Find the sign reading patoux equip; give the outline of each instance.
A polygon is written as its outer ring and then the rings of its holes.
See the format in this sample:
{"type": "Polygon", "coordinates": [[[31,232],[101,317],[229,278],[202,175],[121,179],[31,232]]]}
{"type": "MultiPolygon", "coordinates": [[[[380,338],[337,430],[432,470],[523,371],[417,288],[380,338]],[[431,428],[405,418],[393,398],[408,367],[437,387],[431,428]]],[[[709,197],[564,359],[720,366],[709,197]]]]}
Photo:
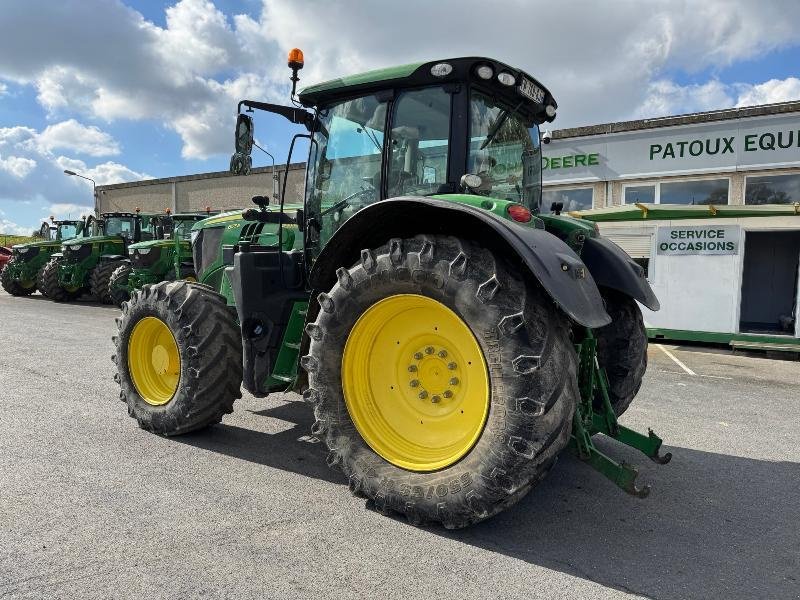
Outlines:
{"type": "Polygon", "coordinates": [[[738,253],[739,245],[740,229],[738,225],[709,225],[707,226],[689,226],[675,227],[663,226],[658,228],[657,239],[657,253],[661,255],[729,255],[738,253]]]}

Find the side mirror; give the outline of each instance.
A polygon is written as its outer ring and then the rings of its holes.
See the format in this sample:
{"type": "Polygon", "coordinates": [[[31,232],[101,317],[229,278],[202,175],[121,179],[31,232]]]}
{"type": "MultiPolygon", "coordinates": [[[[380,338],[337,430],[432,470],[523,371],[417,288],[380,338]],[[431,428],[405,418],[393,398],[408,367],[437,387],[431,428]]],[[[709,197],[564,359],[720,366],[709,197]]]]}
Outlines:
{"type": "Polygon", "coordinates": [[[235,137],[235,147],[236,151],[231,158],[229,171],[233,174],[238,175],[246,175],[250,173],[252,166],[252,160],[251,156],[254,138],[254,128],[253,119],[249,115],[240,113],[237,118],[235,137]]]}
{"type": "Polygon", "coordinates": [[[235,141],[235,146],[236,152],[246,155],[250,155],[252,151],[254,136],[254,126],[252,117],[241,112],[237,117],[235,141]]]}

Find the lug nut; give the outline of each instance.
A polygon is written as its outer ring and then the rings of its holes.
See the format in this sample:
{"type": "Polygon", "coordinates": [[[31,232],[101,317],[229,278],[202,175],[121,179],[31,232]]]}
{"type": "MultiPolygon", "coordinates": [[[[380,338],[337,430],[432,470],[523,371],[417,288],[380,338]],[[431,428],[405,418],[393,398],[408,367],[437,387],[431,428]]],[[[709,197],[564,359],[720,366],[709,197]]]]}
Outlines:
{"type": "Polygon", "coordinates": [[[430,355],[434,353],[434,349],[432,346],[428,346],[427,348],[426,346],[425,353],[429,355],[430,355]]]}
{"type": "Polygon", "coordinates": [[[446,350],[443,349],[439,351],[438,356],[442,358],[446,358],[448,354],[446,350]]]}
{"type": "Polygon", "coordinates": [[[450,362],[448,365],[448,369],[450,370],[454,370],[457,368],[457,364],[454,362],[450,362]]]}
{"type": "Polygon", "coordinates": [[[428,395],[427,391],[423,390],[420,392],[419,392],[418,396],[420,399],[424,399],[428,397],[428,395]]]}
{"type": "Polygon", "coordinates": [[[460,380],[456,377],[452,377],[449,382],[451,386],[452,385],[458,385],[459,381],[460,380]]]}
{"type": "Polygon", "coordinates": [[[451,398],[453,397],[453,393],[451,390],[447,390],[443,392],[443,396],[446,398],[451,398]]]}
{"type": "Polygon", "coordinates": [[[419,381],[415,379],[410,381],[410,385],[413,389],[414,388],[419,386],[419,381]]]}
{"type": "Polygon", "coordinates": [[[408,371],[413,373],[417,371],[417,369],[416,365],[409,365],[408,367],[408,371]]]}
{"type": "Polygon", "coordinates": [[[435,395],[431,397],[431,402],[433,403],[437,403],[441,400],[440,396],[436,395],[435,395]]]}
{"type": "Polygon", "coordinates": [[[413,355],[415,360],[420,360],[423,358],[423,354],[421,352],[417,352],[413,355]]]}

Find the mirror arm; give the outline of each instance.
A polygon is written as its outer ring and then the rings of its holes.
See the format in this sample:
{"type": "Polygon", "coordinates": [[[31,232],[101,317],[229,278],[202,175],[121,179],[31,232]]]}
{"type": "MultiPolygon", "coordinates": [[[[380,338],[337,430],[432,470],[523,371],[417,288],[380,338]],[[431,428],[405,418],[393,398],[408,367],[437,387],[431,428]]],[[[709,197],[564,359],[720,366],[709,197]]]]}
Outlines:
{"type": "Polygon", "coordinates": [[[238,103],[238,112],[241,113],[242,105],[252,109],[256,109],[277,114],[287,118],[291,123],[304,125],[308,131],[311,131],[314,119],[314,115],[304,109],[262,102],[247,100],[243,100],[238,103]]]}

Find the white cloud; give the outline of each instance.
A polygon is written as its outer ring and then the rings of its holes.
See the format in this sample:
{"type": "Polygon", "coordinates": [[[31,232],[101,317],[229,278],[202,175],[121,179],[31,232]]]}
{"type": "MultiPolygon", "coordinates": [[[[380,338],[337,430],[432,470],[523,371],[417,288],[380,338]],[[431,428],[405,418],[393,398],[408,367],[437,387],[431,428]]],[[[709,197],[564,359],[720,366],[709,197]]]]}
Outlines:
{"type": "Polygon", "coordinates": [[[634,118],[651,118],[685,113],[705,111],[789,101],[800,100],[800,79],[792,77],[783,80],[773,79],[760,84],[746,84],[742,83],[726,84],[714,79],[703,84],[679,85],[669,80],[658,80],[648,85],[648,94],[634,113],[634,118]]]}
{"type": "Polygon", "coordinates": [[[0,98],[8,93],[8,86],[0,81],[0,98]]]}
{"type": "Polygon", "coordinates": [[[739,85],[739,96],[735,106],[748,106],[796,100],[800,100],[800,79],[792,77],[783,80],[773,79],[757,85],[739,85]]]}
{"type": "Polygon", "coordinates": [[[92,214],[94,210],[93,206],[70,203],[52,203],[44,211],[47,215],[51,215],[58,219],[73,219],[92,214]]]}
{"type": "Polygon", "coordinates": [[[13,156],[4,157],[0,154],[0,169],[18,179],[24,179],[31,173],[36,166],[36,161],[28,158],[13,156]]]}
{"type": "Polygon", "coordinates": [[[682,86],[668,80],[658,80],[648,85],[648,94],[633,116],[637,118],[649,118],[684,113],[705,111],[729,107],[733,105],[734,99],[730,94],[730,87],[717,80],[712,80],[704,84],[697,84],[682,86]]]}
{"type": "Polygon", "coordinates": [[[293,0],[263,0],[261,14],[226,16],[209,0],[180,0],[166,10],[165,27],[157,25],[122,3],[99,0],[54,3],[49,0],[28,0],[5,7],[0,26],[0,79],[36,86],[39,102],[56,118],[63,112],[107,120],[148,118],[168,126],[183,139],[182,156],[201,159],[230,152],[230,138],[236,102],[245,95],[287,102],[288,79],[284,52],[297,45],[306,52],[306,67],[301,73],[303,85],[372,68],[459,55],[490,55],[527,70],[552,89],[560,105],[556,128],[630,118],[645,114],[716,108],[714,102],[738,102],[739,93],[713,80],[684,89],[665,79],[665,72],[714,70],[800,42],[800,3],[777,0],[673,0],[555,3],[534,3],[529,0],[512,0],[499,12],[489,10],[484,0],[406,0],[401,3],[365,3],[360,0],[329,2],[297,2],[293,0]]]}
{"type": "Polygon", "coordinates": [[[35,227],[26,227],[4,218],[0,218],[0,234],[15,235],[30,235],[33,231],[35,227]]]}
{"type": "MultiPolygon", "coordinates": [[[[131,169],[124,165],[110,161],[90,167],[83,161],[63,156],[59,156],[54,160],[61,170],[69,169],[96,181],[96,185],[108,185],[118,183],[148,179],[152,179],[152,176],[142,172],[138,172],[131,169]]],[[[87,186],[91,187],[92,183],[82,178],[72,177],[70,178],[76,185],[87,186]]]]}
{"type": "Polygon", "coordinates": [[[97,157],[115,155],[120,154],[120,146],[112,136],[95,126],[85,126],[73,119],[69,119],[60,123],[48,126],[38,137],[38,143],[45,149],[49,151],[57,149],[62,149],[97,157]]]}

